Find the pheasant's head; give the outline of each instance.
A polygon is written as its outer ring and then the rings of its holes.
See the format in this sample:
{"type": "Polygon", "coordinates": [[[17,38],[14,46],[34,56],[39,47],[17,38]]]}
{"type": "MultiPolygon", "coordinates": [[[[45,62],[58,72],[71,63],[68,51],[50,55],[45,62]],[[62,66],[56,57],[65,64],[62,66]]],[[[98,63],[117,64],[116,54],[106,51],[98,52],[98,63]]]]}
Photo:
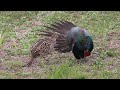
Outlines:
{"type": "Polygon", "coordinates": [[[91,52],[89,52],[86,50],[84,50],[84,57],[86,57],[91,55],[91,52]]]}
{"type": "Polygon", "coordinates": [[[87,38],[88,44],[84,46],[85,48],[84,53],[84,57],[89,56],[91,55],[91,51],[92,51],[94,46],[93,43],[92,38],[89,36],[85,37],[87,38]]]}

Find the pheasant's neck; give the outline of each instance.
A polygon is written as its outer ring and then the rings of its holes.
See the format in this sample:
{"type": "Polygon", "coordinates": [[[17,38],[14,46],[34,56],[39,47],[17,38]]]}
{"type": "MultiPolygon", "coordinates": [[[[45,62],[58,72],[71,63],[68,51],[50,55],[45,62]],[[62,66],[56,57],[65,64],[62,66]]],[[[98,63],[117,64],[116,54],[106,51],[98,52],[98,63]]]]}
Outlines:
{"type": "Polygon", "coordinates": [[[84,35],[86,36],[90,36],[89,32],[88,31],[84,29],[83,32],[84,30],[84,35]]]}
{"type": "Polygon", "coordinates": [[[94,46],[93,47],[93,42],[91,37],[89,36],[85,37],[87,38],[88,44],[88,51],[91,52],[94,46]]]}

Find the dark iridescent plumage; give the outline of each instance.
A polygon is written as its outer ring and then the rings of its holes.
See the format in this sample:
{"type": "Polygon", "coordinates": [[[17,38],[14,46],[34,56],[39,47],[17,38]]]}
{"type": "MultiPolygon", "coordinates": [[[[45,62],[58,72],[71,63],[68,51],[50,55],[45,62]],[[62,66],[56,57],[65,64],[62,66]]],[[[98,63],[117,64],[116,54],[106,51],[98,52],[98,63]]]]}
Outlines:
{"type": "Polygon", "coordinates": [[[44,34],[41,34],[49,37],[54,33],[57,33],[58,37],[56,39],[56,45],[54,46],[55,50],[59,52],[64,53],[72,51],[74,55],[77,59],[83,58],[90,55],[90,54],[93,49],[93,42],[91,37],[87,30],[83,29],[78,27],[72,23],[67,21],[57,21],[59,22],[55,22],[55,23],[50,25],[48,28],[48,26],[44,26],[48,29],[45,31],[44,30],[44,34]]]}

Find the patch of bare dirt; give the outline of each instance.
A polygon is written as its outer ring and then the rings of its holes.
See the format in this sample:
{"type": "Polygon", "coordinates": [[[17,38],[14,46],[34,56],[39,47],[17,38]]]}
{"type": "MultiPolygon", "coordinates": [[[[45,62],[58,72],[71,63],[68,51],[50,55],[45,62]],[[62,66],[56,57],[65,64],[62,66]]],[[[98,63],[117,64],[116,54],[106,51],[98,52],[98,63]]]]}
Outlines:
{"type": "Polygon", "coordinates": [[[110,32],[108,35],[108,41],[115,39],[120,39],[120,32],[110,32]]]}
{"type": "Polygon", "coordinates": [[[15,46],[18,46],[18,41],[14,38],[13,38],[9,40],[4,44],[3,48],[11,49],[15,46]]]}
{"type": "Polygon", "coordinates": [[[112,49],[120,50],[120,32],[112,32],[108,34],[108,44],[109,42],[108,46],[111,50],[112,49]]]}
{"type": "Polygon", "coordinates": [[[26,36],[25,35],[29,33],[32,29],[32,27],[37,26],[41,26],[42,24],[42,22],[40,21],[35,21],[31,20],[30,22],[29,20],[29,24],[25,23],[20,26],[15,27],[16,35],[17,38],[21,38],[26,36]],[[25,29],[26,30],[23,29],[24,27],[25,29]]]}
{"type": "Polygon", "coordinates": [[[26,37],[24,36],[30,32],[30,30],[17,30],[16,35],[16,37],[20,39],[21,38],[26,37]]]}
{"type": "MultiPolygon", "coordinates": [[[[108,34],[108,49],[113,49],[117,51],[120,51],[120,32],[112,32],[108,34]]],[[[108,70],[112,70],[118,68],[116,67],[120,67],[120,57],[119,56],[117,57],[110,57],[104,58],[106,59],[102,62],[107,65],[106,66],[106,67],[108,70]]]]}
{"type": "Polygon", "coordinates": [[[7,56],[7,52],[0,49],[0,60],[6,56],[7,56]]]}
{"type": "Polygon", "coordinates": [[[111,40],[109,43],[109,48],[112,49],[120,50],[120,40],[111,40]]]}
{"type": "Polygon", "coordinates": [[[28,56],[20,55],[18,56],[9,56],[9,60],[18,60],[24,62],[28,59],[28,56]]]}
{"type": "Polygon", "coordinates": [[[31,21],[30,24],[31,28],[33,26],[41,26],[43,24],[39,21],[31,21]]]}

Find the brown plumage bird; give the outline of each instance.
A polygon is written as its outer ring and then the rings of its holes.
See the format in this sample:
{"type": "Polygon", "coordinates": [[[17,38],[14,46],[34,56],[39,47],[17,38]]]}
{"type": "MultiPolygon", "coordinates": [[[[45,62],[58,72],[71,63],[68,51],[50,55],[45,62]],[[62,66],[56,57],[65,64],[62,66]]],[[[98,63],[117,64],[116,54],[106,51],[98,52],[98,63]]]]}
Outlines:
{"type": "Polygon", "coordinates": [[[77,26],[70,22],[66,21],[59,21],[54,23],[49,26],[45,26],[46,28],[47,29],[41,32],[44,32],[39,35],[47,36],[46,37],[46,38],[38,40],[38,42],[34,45],[33,46],[31,50],[31,59],[27,65],[28,66],[30,66],[32,64],[33,60],[39,56],[41,57],[45,57],[53,51],[54,48],[57,52],[64,53],[72,51],[72,52],[74,55],[76,59],[80,59],[85,57],[90,56],[91,52],[92,51],[94,46],[93,43],[92,39],[88,31],[77,26]]]}
{"type": "MultiPolygon", "coordinates": [[[[50,37],[46,37],[42,39],[40,39],[33,45],[32,46],[30,52],[31,50],[31,58],[29,62],[25,65],[23,66],[28,66],[28,68],[37,57],[44,58],[48,56],[46,55],[52,54],[50,53],[54,50],[54,46],[56,38],[57,35],[55,33],[50,35],[52,36],[50,37]]],[[[41,33],[41,35],[42,35],[42,34],[41,33]]]]}

